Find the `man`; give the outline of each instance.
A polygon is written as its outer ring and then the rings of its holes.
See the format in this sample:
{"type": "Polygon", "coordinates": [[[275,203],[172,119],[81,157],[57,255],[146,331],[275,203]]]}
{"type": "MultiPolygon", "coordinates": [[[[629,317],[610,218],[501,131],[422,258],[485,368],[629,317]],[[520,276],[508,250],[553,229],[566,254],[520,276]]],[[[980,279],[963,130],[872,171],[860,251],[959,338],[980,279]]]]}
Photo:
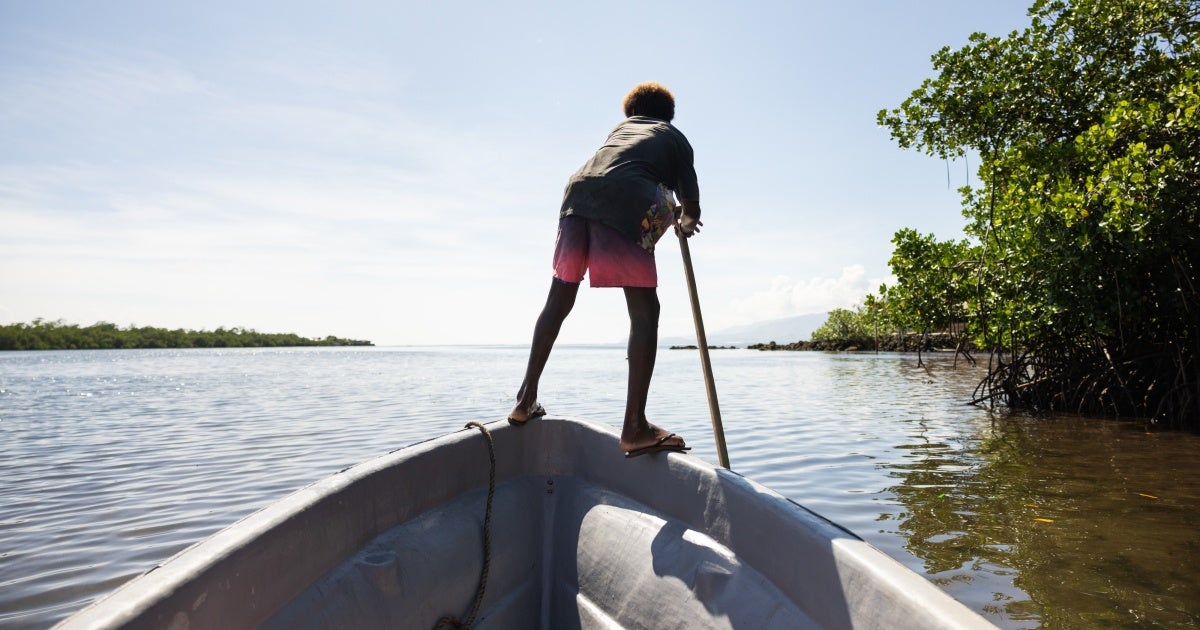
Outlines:
{"type": "Polygon", "coordinates": [[[546,413],[537,399],[539,380],[563,322],[571,310],[586,271],[592,287],[622,287],[631,323],[628,344],[629,379],[625,414],[619,445],[628,458],[661,450],[684,451],[689,449],[682,438],[648,422],[645,411],[657,350],[657,331],[660,307],[657,295],[657,275],[653,253],[656,242],[670,225],[689,237],[698,231],[700,214],[699,195],[691,145],[680,131],[670,124],[674,116],[674,96],[662,85],[653,82],[638,84],[623,100],[625,119],[610,132],[605,144],[569,179],[562,202],[554,260],[554,274],[547,300],[535,326],[528,365],[509,422],[519,425],[546,413]],[[678,196],[683,215],[676,222],[674,196],[678,196]]]}

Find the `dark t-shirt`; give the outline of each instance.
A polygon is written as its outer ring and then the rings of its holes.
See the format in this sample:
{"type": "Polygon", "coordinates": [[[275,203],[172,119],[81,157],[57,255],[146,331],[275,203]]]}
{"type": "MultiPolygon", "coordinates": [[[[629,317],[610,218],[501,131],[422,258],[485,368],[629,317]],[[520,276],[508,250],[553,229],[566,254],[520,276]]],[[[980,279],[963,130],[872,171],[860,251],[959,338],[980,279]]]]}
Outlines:
{"type": "Polygon", "coordinates": [[[574,215],[596,220],[612,227],[631,240],[638,241],[641,236],[641,222],[656,196],[657,188],[661,184],[674,191],[679,198],[699,201],[698,184],[693,162],[693,149],[683,134],[667,122],[649,117],[633,116],[618,124],[610,133],[604,145],[568,180],[559,217],[574,215]]]}

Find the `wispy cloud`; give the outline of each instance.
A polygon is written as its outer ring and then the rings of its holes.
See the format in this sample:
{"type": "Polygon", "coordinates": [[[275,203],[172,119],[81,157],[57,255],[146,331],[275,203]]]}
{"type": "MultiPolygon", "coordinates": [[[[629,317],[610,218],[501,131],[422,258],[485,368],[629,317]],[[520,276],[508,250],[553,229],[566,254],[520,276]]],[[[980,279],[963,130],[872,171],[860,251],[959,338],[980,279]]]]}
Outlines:
{"type": "Polygon", "coordinates": [[[2,47],[15,54],[0,64],[0,133],[13,140],[7,160],[0,159],[1,283],[22,302],[3,305],[18,318],[61,315],[85,320],[128,313],[194,312],[199,317],[251,307],[271,295],[277,312],[316,302],[358,299],[363,291],[381,292],[392,321],[379,324],[420,337],[429,334],[395,316],[407,297],[436,295],[446,309],[431,322],[464,329],[477,314],[474,297],[496,302],[507,269],[537,269],[539,284],[546,276],[544,259],[553,237],[552,219],[562,181],[538,165],[540,148],[512,130],[482,131],[469,120],[447,120],[434,109],[417,114],[406,107],[403,75],[382,58],[315,48],[247,56],[244,65],[222,68],[115,42],[97,43],[28,35],[24,44],[2,47]],[[447,287],[466,287],[461,296],[447,295],[447,287]],[[530,236],[529,224],[551,227],[530,236]]]}
{"type": "Polygon", "coordinates": [[[117,44],[97,44],[30,34],[0,47],[7,60],[0,64],[0,79],[4,86],[0,93],[0,119],[4,125],[23,124],[70,123],[75,130],[94,126],[112,117],[126,117],[142,109],[161,107],[165,101],[179,102],[213,95],[214,86],[174,58],[144,49],[127,48],[117,44]]]}

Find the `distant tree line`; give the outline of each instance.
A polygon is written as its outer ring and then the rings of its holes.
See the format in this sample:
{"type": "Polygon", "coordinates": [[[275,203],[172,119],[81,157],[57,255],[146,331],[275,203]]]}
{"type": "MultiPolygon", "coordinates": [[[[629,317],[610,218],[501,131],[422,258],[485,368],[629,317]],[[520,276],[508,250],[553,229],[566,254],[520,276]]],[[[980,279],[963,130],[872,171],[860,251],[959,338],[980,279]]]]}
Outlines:
{"type": "Polygon", "coordinates": [[[372,346],[370,341],[346,339],[330,336],[320,339],[302,337],[291,333],[261,333],[251,329],[235,327],[228,329],[221,327],[211,331],[203,330],[168,329],[152,327],[120,327],[113,323],[99,322],[90,326],[79,326],[61,321],[45,321],[39,318],[28,324],[22,323],[0,325],[0,350],[127,349],[182,348],[294,347],[299,346],[372,346]]]}
{"type": "Polygon", "coordinates": [[[867,305],[858,305],[852,308],[839,308],[828,312],[826,321],[811,334],[810,340],[782,343],[770,342],[749,345],[748,349],[767,350],[864,351],[917,352],[919,360],[922,352],[955,351],[974,363],[971,353],[976,349],[963,324],[950,324],[936,328],[912,328],[902,309],[888,307],[886,290],[884,299],[868,295],[867,305]]]}

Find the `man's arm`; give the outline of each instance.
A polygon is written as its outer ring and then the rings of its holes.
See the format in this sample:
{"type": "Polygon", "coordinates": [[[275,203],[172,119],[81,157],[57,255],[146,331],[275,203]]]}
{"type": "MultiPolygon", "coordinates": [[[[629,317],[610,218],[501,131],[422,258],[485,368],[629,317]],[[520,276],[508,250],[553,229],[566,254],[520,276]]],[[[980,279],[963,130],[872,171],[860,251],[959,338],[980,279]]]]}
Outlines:
{"type": "Polygon", "coordinates": [[[699,233],[699,226],[704,225],[700,222],[701,210],[698,200],[688,199],[680,199],[682,211],[678,225],[680,229],[686,237],[690,237],[695,233],[699,233]]]}

